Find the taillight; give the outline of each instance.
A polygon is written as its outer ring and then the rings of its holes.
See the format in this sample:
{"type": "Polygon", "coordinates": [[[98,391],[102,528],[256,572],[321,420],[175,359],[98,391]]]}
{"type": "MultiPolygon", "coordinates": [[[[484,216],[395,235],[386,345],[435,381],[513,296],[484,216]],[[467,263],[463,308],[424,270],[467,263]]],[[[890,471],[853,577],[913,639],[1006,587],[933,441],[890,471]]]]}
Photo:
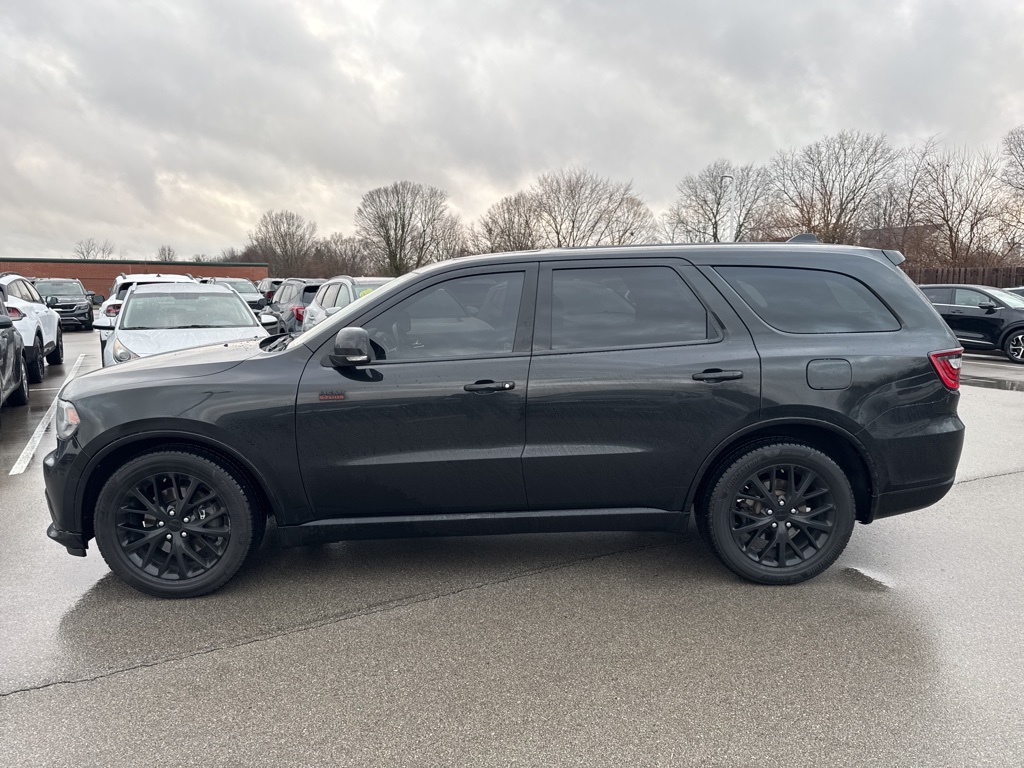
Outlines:
{"type": "Polygon", "coordinates": [[[25,316],[21,311],[16,308],[12,306],[8,306],[8,313],[12,321],[17,321],[23,319],[25,316]]]}
{"type": "Polygon", "coordinates": [[[959,348],[952,350],[932,352],[929,357],[937,373],[945,386],[952,390],[959,389],[963,349],[959,348]]]}
{"type": "Polygon", "coordinates": [[[302,322],[304,318],[305,305],[294,305],[291,309],[297,321],[302,322]]]}
{"type": "Polygon", "coordinates": [[[108,317],[115,317],[118,313],[122,305],[121,303],[110,304],[104,311],[104,314],[108,317]]]}
{"type": "Polygon", "coordinates": [[[272,299],[274,291],[267,291],[264,295],[267,300],[269,301],[272,299]]]}

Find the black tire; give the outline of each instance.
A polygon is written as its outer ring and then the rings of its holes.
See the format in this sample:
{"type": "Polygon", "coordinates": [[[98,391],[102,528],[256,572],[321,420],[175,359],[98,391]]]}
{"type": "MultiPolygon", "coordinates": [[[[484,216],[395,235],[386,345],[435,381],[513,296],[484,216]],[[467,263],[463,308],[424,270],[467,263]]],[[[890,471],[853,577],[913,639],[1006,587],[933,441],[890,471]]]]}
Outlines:
{"type": "Polygon", "coordinates": [[[742,578],[761,584],[778,585],[796,584],[819,575],[837,559],[848,543],[855,521],[855,501],[850,484],[843,470],[827,455],[806,445],[791,443],[774,443],[767,445],[756,445],[726,464],[712,481],[702,509],[697,510],[699,530],[723,564],[742,578]]]}
{"type": "Polygon", "coordinates": [[[61,365],[64,359],[63,330],[58,326],[56,338],[56,344],[54,348],[46,357],[46,361],[51,365],[61,365]]]}
{"type": "Polygon", "coordinates": [[[21,355],[20,386],[12,392],[7,401],[8,405],[19,406],[28,405],[30,398],[30,393],[27,370],[28,366],[24,355],[21,355]]]}
{"type": "Polygon", "coordinates": [[[94,321],[90,320],[83,324],[82,329],[83,331],[90,332],[93,330],[93,322],[94,321]]]}
{"type": "Polygon", "coordinates": [[[35,384],[42,383],[44,376],[44,359],[42,339],[37,336],[34,345],[34,359],[28,361],[28,379],[30,383],[35,384]]]}
{"type": "Polygon", "coordinates": [[[244,482],[234,471],[204,456],[184,450],[168,450],[144,454],[125,463],[106,482],[97,501],[94,523],[97,544],[110,569],[133,588],[158,597],[181,598],[203,595],[218,589],[236,573],[261,539],[265,522],[244,482]]]}
{"type": "Polygon", "coordinates": [[[1024,329],[1016,329],[1009,334],[1004,343],[1003,350],[1009,360],[1015,363],[1024,364],[1024,329]]]}

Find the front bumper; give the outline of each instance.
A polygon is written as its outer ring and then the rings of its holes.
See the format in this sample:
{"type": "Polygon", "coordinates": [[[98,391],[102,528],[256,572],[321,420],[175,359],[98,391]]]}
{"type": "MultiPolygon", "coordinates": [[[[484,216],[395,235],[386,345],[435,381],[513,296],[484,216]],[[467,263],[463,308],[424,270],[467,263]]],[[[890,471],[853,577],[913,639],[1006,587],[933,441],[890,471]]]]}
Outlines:
{"type": "Polygon", "coordinates": [[[63,450],[64,446],[58,441],[58,448],[45,457],[43,463],[43,473],[47,505],[52,521],[47,530],[47,537],[66,547],[69,553],[76,556],[85,556],[87,548],[87,538],[75,513],[74,503],[68,499],[73,497],[73,490],[77,488],[80,472],[75,466],[74,456],[63,450]]]}
{"type": "Polygon", "coordinates": [[[87,325],[91,325],[93,321],[93,312],[92,307],[87,307],[83,309],[63,309],[58,306],[57,311],[60,317],[61,325],[65,327],[83,327],[87,325]]]}

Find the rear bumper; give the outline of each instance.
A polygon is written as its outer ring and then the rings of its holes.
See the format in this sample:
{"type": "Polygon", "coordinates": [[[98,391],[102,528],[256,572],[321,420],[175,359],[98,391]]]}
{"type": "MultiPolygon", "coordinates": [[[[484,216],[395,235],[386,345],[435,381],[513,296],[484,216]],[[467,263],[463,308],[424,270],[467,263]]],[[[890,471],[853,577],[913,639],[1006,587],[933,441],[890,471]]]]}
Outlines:
{"type": "Polygon", "coordinates": [[[956,478],[952,477],[947,480],[933,485],[884,493],[878,496],[875,502],[873,519],[879,519],[917,510],[933,505],[943,498],[954,484],[956,478]]]}

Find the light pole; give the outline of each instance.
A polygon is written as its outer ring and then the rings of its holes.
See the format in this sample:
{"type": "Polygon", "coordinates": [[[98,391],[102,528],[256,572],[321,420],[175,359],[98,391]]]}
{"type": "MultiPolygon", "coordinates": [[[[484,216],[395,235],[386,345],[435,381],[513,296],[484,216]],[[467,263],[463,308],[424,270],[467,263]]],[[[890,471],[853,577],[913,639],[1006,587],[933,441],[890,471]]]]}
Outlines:
{"type": "Polygon", "coordinates": [[[729,174],[721,175],[721,180],[724,186],[728,179],[727,196],[726,202],[727,210],[727,214],[725,218],[725,236],[720,238],[720,242],[735,242],[735,225],[734,221],[735,203],[735,180],[733,176],[729,174]]]}

